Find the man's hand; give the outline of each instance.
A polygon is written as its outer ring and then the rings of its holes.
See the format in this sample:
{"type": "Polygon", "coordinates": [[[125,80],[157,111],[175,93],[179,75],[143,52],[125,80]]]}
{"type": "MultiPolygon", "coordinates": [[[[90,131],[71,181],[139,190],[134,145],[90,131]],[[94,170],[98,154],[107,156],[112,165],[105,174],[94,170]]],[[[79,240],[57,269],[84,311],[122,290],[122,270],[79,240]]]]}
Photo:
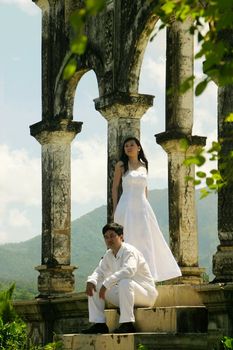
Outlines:
{"type": "Polygon", "coordinates": [[[89,296],[93,296],[94,291],[96,291],[96,287],[93,283],[89,282],[87,282],[86,287],[86,294],[89,296]]]}
{"type": "Polygon", "coordinates": [[[105,299],[105,296],[106,288],[103,284],[100,289],[99,294],[100,299],[105,299]]]}

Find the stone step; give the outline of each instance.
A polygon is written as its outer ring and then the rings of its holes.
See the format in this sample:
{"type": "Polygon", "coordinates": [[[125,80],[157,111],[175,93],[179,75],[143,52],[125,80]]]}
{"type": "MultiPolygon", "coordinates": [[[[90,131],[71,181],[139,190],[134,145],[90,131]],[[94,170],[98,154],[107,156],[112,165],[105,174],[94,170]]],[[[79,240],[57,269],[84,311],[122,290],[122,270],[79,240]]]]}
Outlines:
{"type": "Polygon", "coordinates": [[[203,302],[198,292],[197,293],[199,286],[187,285],[188,284],[174,285],[169,285],[163,284],[161,285],[157,285],[157,289],[159,294],[157,299],[156,300],[155,305],[156,307],[161,306],[198,306],[202,305],[203,307],[203,302]]]}
{"type": "Polygon", "coordinates": [[[207,334],[199,333],[200,334],[194,333],[179,334],[171,333],[131,333],[129,334],[116,334],[96,335],[70,334],[60,335],[56,336],[56,340],[62,340],[64,348],[64,350],[140,350],[138,349],[146,350],[187,350],[207,350],[207,334]]]}
{"type": "MultiPolygon", "coordinates": [[[[135,327],[138,332],[162,332],[189,333],[193,333],[198,332],[205,333],[207,330],[208,317],[207,316],[207,309],[203,306],[177,306],[173,307],[167,307],[145,308],[135,308],[135,327]]],[[[110,332],[117,328],[119,323],[119,311],[116,309],[106,309],[105,312],[106,318],[106,322],[109,328],[110,332]]]]}

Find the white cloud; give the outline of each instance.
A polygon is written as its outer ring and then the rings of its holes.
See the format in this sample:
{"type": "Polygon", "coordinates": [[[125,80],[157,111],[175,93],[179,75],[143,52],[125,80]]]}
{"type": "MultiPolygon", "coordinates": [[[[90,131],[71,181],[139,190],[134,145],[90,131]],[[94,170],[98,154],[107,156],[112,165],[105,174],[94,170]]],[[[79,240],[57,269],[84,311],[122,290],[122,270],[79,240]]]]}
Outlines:
{"type": "Polygon", "coordinates": [[[36,158],[30,158],[26,150],[12,150],[6,145],[0,145],[0,160],[1,164],[0,171],[0,182],[1,204],[18,203],[22,203],[26,205],[38,205],[40,202],[41,173],[40,166],[40,160],[36,158]]]}
{"type": "Polygon", "coordinates": [[[12,61],[17,62],[21,61],[21,57],[17,56],[13,56],[15,57],[12,57],[12,61]]]}
{"type": "Polygon", "coordinates": [[[15,5],[16,5],[22,10],[28,14],[31,15],[35,15],[39,13],[37,12],[41,10],[31,1],[33,0],[0,0],[0,4],[15,5]]]}
{"type": "Polygon", "coordinates": [[[75,141],[73,144],[72,169],[72,201],[82,204],[89,202],[90,204],[94,201],[99,201],[102,203],[106,203],[107,162],[107,158],[106,143],[99,139],[92,138],[84,141],[75,141]]]}
{"type": "Polygon", "coordinates": [[[201,96],[195,99],[194,120],[193,134],[196,134],[202,136],[206,136],[209,138],[214,136],[215,141],[217,137],[217,88],[214,83],[210,83],[207,88],[201,96]]]}
{"type": "Polygon", "coordinates": [[[162,56],[158,58],[156,60],[151,56],[147,55],[144,59],[142,68],[141,81],[140,81],[143,91],[147,85],[151,86],[149,85],[154,86],[153,85],[159,89],[164,89],[165,87],[165,63],[162,58],[162,56]]]}
{"type": "Polygon", "coordinates": [[[21,211],[17,208],[13,208],[15,209],[11,209],[9,213],[9,225],[13,227],[31,227],[31,223],[30,221],[27,217],[25,211],[21,211]]]}
{"type": "Polygon", "coordinates": [[[8,242],[22,241],[30,238],[35,235],[40,233],[39,227],[41,199],[41,175],[40,159],[34,158],[30,158],[26,150],[12,150],[6,145],[0,145],[0,191],[1,195],[0,210],[0,244],[8,242]]]}
{"type": "Polygon", "coordinates": [[[158,125],[160,121],[159,119],[160,119],[158,115],[158,111],[156,107],[154,106],[148,109],[148,110],[142,118],[142,123],[145,124],[149,124],[150,126],[154,126],[158,125]]]}
{"type": "Polygon", "coordinates": [[[155,136],[149,139],[146,135],[142,134],[141,141],[144,151],[149,163],[148,184],[149,191],[150,190],[157,188],[166,188],[167,186],[168,177],[167,160],[167,155],[160,145],[159,146],[156,142],[155,136]]]}

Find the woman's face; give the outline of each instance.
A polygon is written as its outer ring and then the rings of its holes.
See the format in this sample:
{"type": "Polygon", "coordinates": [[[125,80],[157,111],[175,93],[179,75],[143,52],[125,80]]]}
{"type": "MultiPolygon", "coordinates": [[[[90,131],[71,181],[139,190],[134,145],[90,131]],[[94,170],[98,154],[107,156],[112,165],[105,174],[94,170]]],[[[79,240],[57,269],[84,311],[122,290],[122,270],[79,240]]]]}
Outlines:
{"type": "Polygon", "coordinates": [[[137,145],[135,141],[136,140],[131,140],[127,141],[124,145],[124,150],[125,154],[129,157],[132,157],[137,156],[140,150],[140,146],[137,145]]]}

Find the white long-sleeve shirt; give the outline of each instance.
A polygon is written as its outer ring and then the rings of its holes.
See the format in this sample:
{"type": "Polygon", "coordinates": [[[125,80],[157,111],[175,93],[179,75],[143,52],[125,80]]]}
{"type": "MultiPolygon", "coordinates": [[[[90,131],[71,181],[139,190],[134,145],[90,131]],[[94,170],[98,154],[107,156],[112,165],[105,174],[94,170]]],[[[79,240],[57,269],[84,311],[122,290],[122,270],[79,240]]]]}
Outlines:
{"type": "Polygon", "coordinates": [[[123,242],[121,247],[117,253],[115,257],[111,249],[107,250],[104,256],[101,260],[98,267],[94,271],[92,275],[88,276],[87,282],[91,282],[96,286],[98,281],[102,281],[103,285],[108,289],[123,279],[132,279],[147,290],[155,290],[155,286],[153,278],[151,274],[147,263],[142,253],[138,251],[135,247],[129,244],[123,242]]]}

